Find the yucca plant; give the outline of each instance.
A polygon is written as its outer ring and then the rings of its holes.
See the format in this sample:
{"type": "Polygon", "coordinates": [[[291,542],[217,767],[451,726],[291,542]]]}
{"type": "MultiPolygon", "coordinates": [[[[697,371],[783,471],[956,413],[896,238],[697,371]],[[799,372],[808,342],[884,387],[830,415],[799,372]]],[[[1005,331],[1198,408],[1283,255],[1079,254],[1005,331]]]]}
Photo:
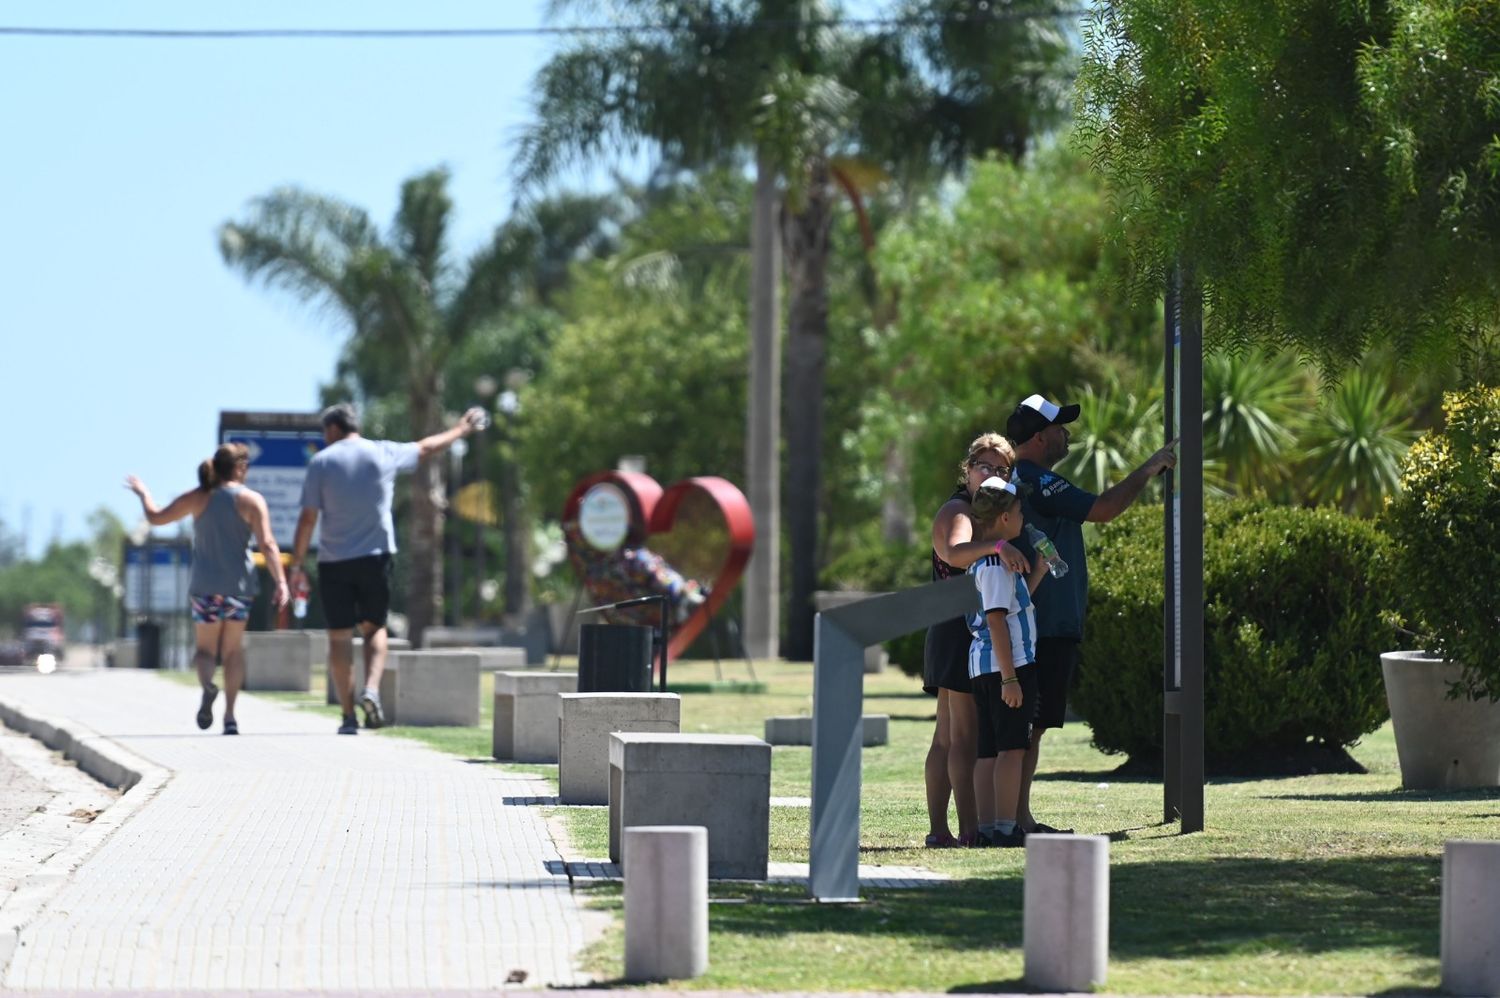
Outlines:
{"type": "Polygon", "coordinates": [[[1370,515],[1378,510],[1385,496],[1394,493],[1399,485],[1402,461],[1416,435],[1411,428],[1405,402],[1389,393],[1381,373],[1361,368],[1350,373],[1320,405],[1303,438],[1307,456],[1301,478],[1306,484],[1308,498],[1337,504],[1347,512],[1370,515]]]}
{"type": "Polygon", "coordinates": [[[1069,453],[1057,466],[1056,470],[1077,485],[1094,493],[1100,493],[1133,470],[1160,445],[1162,420],[1160,395],[1154,387],[1127,388],[1116,379],[1100,391],[1088,385],[1070,395],[1080,405],[1080,417],[1074,425],[1069,453]]]}
{"type": "Polygon", "coordinates": [[[1230,493],[1244,495],[1269,493],[1284,476],[1287,456],[1296,438],[1294,431],[1301,400],[1311,388],[1292,355],[1253,349],[1209,355],[1204,362],[1204,397],[1203,438],[1205,458],[1216,468],[1215,483],[1230,493]]]}

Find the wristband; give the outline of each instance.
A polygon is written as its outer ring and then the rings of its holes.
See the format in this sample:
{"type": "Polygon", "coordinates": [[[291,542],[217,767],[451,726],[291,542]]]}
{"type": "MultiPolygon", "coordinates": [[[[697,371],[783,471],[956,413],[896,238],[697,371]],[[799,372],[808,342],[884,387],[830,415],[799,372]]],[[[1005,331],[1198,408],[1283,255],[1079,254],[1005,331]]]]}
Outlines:
{"type": "Polygon", "coordinates": [[[996,554],[1002,553],[1002,549],[1007,545],[1007,541],[1003,538],[995,543],[994,550],[996,554]]]}
{"type": "Polygon", "coordinates": [[[1018,676],[1012,676],[1010,677],[1002,679],[1002,685],[1006,685],[1020,682],[1018,676]]]}

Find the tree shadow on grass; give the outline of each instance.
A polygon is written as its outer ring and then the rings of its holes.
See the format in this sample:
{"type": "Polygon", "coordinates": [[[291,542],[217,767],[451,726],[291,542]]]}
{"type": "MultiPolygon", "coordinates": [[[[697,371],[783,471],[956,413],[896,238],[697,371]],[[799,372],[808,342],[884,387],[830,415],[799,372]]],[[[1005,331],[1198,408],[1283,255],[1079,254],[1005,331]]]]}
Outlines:
{"type": "MultiPolygon", "coordinates": [[[[1311,955],[1351,950],[1400,950],[1436,960],[1439,940],[1439,859],[1404,856],[1290,860],[1235,858],[1114,864],[1111,868],[1111,953],[1113,959],[1192,959],[1298,953],[1311,955]]],[[[788,907],[752,904],[715,907],[714,931],[766,937],[828,932],[912,938],[933,949],[963,952],[1022,945],[1023,870],[1019,865],[988,878],[955,881],[920,889],[865,891],[866,905],[788,907]]]]}
{"type": "Polygon", "coordinates": [[[1264,795],[1263,799],[1342,802],[1432,803],[1470,800],[1477,801],[1500,800],[1500,788],[1479,788],[1467,790],[1439,791],[1394,789],[1389,791],[1364,791],[1341,793],[1333,792],[1298,794],[1280,794],[1264,795]]]}

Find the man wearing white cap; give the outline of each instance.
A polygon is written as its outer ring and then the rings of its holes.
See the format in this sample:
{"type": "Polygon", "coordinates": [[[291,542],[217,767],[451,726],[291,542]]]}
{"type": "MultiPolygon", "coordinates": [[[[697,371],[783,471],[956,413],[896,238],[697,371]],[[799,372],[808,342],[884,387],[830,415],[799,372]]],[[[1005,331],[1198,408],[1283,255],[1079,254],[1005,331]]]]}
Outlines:
{"type": "MultiPolygon", "coordinates": [[[[1176,465],[1175,440],[1152,455],[1140,467],[1098,496],[1080,488],[1051,469],[1067,454],[1071,434],[1066,425],[1078,420],[1079,405],[1060,406],[1035,393],[1018,404],[1005,425],[1017,458],[1012,479],[1032,487],[1022,506],[1026,522],[1048,536],[1069,569],[1063,577],[1045,577],[1034,594],[1037,637],[1035,657],[1039,683],[1038,708],[1033,720],[1031,746],[1025,759],[1018,825],[1027,832],[1056,830],[1035,821],[1029,809],[1029,793],[1044,730],[1063,727],[1069,682],[1077,661],[1086,610],[1088,578],[1081,526],[1084,522],[1108,523],[1129,508],[1151,478],[1176,465]]],[[[1029,557],[1037,557],[1024,533],[1016,543],[1029,557]]]]}

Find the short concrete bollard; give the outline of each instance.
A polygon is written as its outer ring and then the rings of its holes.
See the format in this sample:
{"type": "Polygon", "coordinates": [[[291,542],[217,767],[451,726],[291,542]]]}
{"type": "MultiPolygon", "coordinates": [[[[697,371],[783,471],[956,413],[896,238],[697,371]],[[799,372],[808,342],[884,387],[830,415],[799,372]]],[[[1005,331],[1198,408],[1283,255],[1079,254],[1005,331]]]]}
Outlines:
{"type": "Polygon", "coordinates": [[[1023,932],[1025,982],[1034,989],[1057,992],[1086,992],[1104,984],[1107,975],[1109,910],[1108,839],[1102,836],[1036,834],[1026,836],[1023,932]]]}
{"type": "MultiPolygon", "coordinates": [[[[812,716],[778,716],[765,719],[765,741],[772,745],[812,745],[812,716]]],[[[867,747],[889,744],[889,715],[862,715],[862,746],[867,747]]]]}
{"type": "Polygon", "coordinates": [[[625,860],[623,864],[625,935],[624,978],[629,981],[659,981],[691,978],[703,974],[708,966],[708,834],[706,828],[687,826],[639,826],[626,830],[625,860]]]}
{"type": "Polygon", "coordinates": [[[135,638],[121,638],[112,643],[108,661],[113,668],[138,668],[138,644],[135,638]]]}
{"type": "Polygon", "coordinates": [[[382,706],[391,717],[392,723],[411,726],[478,726],[480,716],[480,677],[478,656],[471,652],[435,651],[408,651],[389,654],[387,676],[393,677],[393,696],[387,700],[385,676],[382,682],[382,706]]]}
{"type": "Polygon", "coordinates": [[[577,674],[539,671],[500,671],[495,674],[492,750],[494,759],[533,763],[557,763],[559,747],[558,694],[575,692],[577,674]]]}
{"type": "Polygon", "coordinates": [[[247,632],[243,638],[245,670],[244,690],[289,691],[307,692],[311,686],[311,671],[313,656],[313,638],[304,632],[297,631],[247,632]]]}
{"type": "Polygon", "coordinates": [[[497,627],[462,627],[432,626],[423,630],[421,649],[444,649],[469,648],[477,646],[493,647],[499,645],[501,640],[501,629],[497,627]]]}
{"type": "Polygon", "coordinates": [[[558,695],[559,757],[559,796],[561,804],[609,804],[609,737],[612,732],[676,732],[680,730],[680,696],[676,694],[630,693],[575,693],[558,695]]]}
{"type": "Polygon", "coordinates": [[[1445,843],[1442,872],[1441,919],[1440,923],[1441,985],[1445,992],[1456,995],[1500,995],[1500,841],[1476,841],[1450,840],[1445,843]]]}
{"type": "MultiPolygon", "coordinates": [[[[355,686],[354,691],[356,701],[364,685],[364,673],[363,640],[357,636],[353,642],[353,669],[355,686]]],[[[333,680],[331,668],[327,664],[327,641],[325,633],[321,647],[316,654],[323,661],[327,680],[326,703],[331,706],[339,705],[339,701],[333,680]]],[[[403,638],[388,638],[387,645],[389,664],[389,655],[394,652],[411,650],[411,641],[403,638]]],[[[386,699],[383,682],[382,687],[382,701],[386,699]]]]}
{"type": "Polygon", "coordinates": [[[632,827],[663,825],[702,825],[708,830],[710,875],[714,878],[764,880],[768,874],[770,793],[772,753],[769,744],[750,736],[664,733],[614,732],[609,737],[609,789],[610,857],[617,862],[629,857],[624,838],[632,827]]]}

